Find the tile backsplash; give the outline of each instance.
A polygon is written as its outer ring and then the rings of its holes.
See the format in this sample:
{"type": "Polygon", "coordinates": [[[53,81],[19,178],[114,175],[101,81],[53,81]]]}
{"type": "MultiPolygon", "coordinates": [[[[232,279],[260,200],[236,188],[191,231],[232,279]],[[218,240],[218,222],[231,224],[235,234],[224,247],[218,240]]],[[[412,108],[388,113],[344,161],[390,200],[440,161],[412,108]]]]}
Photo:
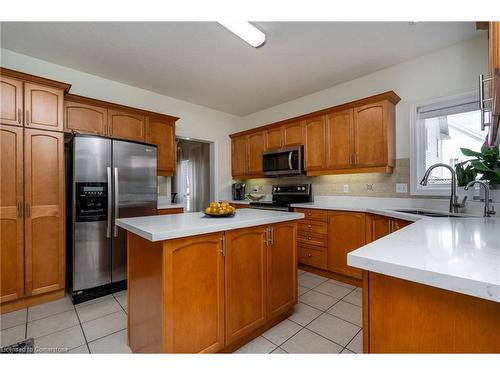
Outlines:
{"type": "Polygon", "coordinates": [[[297,183],[312,183],[313,195],[326,196],[340,195],[353,196],[386,197],[392,197],[405,198],[410,197],[410,158],[396,159],[396,165],[392,174],[373,173],[335,175],[319,176],[315,177],[297,176],[274,178],[251,179],[246,181],[248,192],[257,187],[262,187],[263,193],[270,195],[272,185],[278,184],[297,183]],[[396,184],[407,184],[407,193],[396,193],[396,184]]]}

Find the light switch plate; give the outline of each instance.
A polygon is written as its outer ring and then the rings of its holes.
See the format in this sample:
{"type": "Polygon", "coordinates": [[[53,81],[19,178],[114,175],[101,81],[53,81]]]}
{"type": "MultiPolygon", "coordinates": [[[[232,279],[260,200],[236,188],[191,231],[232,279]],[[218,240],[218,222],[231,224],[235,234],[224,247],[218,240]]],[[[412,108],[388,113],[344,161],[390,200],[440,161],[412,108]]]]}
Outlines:
{"type": "Polygon", "coordinates": [[[399,193],[407,193],[408,191],[408,184],[406,183],[396,183],[396,192],[399,193]]]}
{"type": "Polygon", "coordinates": [[[347,184],[343,184],[343,191],[344,193],[348,193],[349,191],[349,185],[347,184]]]}

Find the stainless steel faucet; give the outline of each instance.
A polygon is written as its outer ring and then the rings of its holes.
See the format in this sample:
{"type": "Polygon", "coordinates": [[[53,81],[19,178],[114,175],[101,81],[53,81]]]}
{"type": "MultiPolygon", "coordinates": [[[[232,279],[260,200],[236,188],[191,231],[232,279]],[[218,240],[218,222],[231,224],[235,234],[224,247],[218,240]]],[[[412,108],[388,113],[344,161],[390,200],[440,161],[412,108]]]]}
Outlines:
{"type": "Polygon", "coordinates": [[[493,206],[490,207],[490,190],[489,186],[485,183],[481,181],[477,180],[468,183],[466,187],[463,189],[467,190],[475,184],[478,184],[483,187],[484,191],[484,217],[490,217],[491,215],[495,215],[496,213],[493,206]]]}
{"type": "Polygon", "coordinates": [[[458,213],[459,208],[464,208],[467,197],[464,197],[462,203],[458,203],[458,198],[456,192],[456,174],[453,168],[446,164],[440,163],[436,163],[428,168],[425,173],[420,183],[422,186],[426,186],[432,170],[437,167],[443,167],[447,169],[451,172],[452,179],[451,184],[451,192],[449,208],[449,213],[458,213]]]}

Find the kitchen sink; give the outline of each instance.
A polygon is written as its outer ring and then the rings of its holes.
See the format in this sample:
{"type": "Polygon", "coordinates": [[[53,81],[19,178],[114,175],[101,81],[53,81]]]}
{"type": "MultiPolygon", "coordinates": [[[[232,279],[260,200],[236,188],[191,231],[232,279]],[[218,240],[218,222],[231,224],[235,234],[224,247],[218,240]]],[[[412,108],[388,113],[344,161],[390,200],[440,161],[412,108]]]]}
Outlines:
{"type": "Polygon", "coordinates": [[[411,214],[424,216],[433,217],[440,217],[459,218],[463,218],[472,217],[465,215],[461,214],[457,214],[442,212],[424,210],[416,209],[399,209],[393,211],[411,214]]]}

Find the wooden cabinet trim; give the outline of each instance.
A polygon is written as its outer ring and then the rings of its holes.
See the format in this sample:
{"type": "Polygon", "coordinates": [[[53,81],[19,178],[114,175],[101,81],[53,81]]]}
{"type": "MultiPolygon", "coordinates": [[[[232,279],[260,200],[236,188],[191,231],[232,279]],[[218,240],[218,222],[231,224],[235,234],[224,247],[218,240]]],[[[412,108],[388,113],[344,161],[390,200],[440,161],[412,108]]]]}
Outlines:
{"type": "Polygon", "coordinates": [[[38,84],[51,87],[62,89],[66,94],[70,90],[71,84],[66,83],[54,80],[17,71],[6,68],[0,67],[0,76],[5,76],[10,77],[24,81],[32,82],[38,84]]]}

